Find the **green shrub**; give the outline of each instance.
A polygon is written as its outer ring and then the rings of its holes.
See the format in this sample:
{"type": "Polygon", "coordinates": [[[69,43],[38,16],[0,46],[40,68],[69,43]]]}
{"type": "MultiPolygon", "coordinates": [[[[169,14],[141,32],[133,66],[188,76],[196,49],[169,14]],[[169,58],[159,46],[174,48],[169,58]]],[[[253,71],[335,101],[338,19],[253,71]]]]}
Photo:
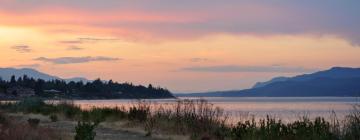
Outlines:
{"type": "Polygon", "coordinates": [[[40,122],[40,121],[41,120],[37,119],[30,118],[27,120],[29,125],[33,128],[37,128],[40,122]]]}
{"type": "Polygon", "coordinates": [[[45,102],[39,98],[25,98],[16,103],[16,108],[19,112],[20,111],[27,113],[36,113],[41,112],[43,107],[45,106],[45,102]]]}
{"type": "Polygon", "coordinates": [[[98,124],[98,122],[81,121],[80,120],[75,128],[76,131],[75,140],[94,140],[95,136],[96,136],[96,132],[94,130],[95,128],[98,124]]]}
{"type": "Polygon", "coordinates": [[[0,114],[0,124],[5,125],[7,125],[8,122],[6,117],[1,111],[0,114]]]}
{"type": "Polygon", "coordinates": [[[134,121],[145,122],[147,120],[150,113],[150,111],[149,107],[131,107],[129,111],[129,112],[128,116],[129,120],[134,121]]]}
{"type": "Polygon", "coordinates": [[[57,122],[58,120],[58,119],[57,115],[53,114],[49,116],[50,120],[53,122],[57,122]]]}
{"type": "Polygon", "coordinates": [[[57,111],[63,113],[66,118],[73,119],[78,115],[81,115],[82,111],[80,107],[73,104],[73,103],[66,102],[62,102],[60,103],[56,105],[55,105],[57,109],[57,111]]]}

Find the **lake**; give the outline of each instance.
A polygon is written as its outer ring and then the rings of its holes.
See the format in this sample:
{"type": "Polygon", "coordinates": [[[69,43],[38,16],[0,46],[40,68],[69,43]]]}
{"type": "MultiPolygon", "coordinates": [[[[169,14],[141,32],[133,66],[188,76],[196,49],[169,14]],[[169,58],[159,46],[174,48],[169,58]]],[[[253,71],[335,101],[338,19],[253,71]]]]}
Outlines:
{"type": "MultiPolygon", "coordinates": [[[[360,103],[360,98],[356,97],[203,97],[200,99],[205,99],[211,103],[215,106],[222,108],[227,115],[228,115],[231,122],[235,122],[241,119],[249,119],[249,117],[253,116],[257,119],[266,117],[266,114],[276,118],[280,118],[286,122],[291,121],[297,120],[303,116],[307,116],[311,118],[318,116],[324,117],[328,120],[332,115],[334,111],[337,117],[340,121],[345,118],[343,117],[350,113],[354,105],[360,103]]],[[[81,106],[82,108],[99,107],[122,107],[120,106],[128,107],[133,105],[137,103],[137,100],[75,100],[74,103],[81,106]]],[[[170,105],[176,102],[176,99],[150,99],[144,101],[149,102],[159,105],[170,105]]],[[[182,97],[179,99],[185,99],[196,100],[201,98],[186,97],[182,97]]]]}

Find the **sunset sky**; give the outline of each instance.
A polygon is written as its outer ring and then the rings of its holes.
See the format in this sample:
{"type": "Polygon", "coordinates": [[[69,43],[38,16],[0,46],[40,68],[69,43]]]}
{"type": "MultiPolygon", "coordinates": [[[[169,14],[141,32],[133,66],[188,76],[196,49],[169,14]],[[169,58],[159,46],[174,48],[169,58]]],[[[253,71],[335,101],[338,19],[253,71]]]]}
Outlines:
{"type": "Polygon", "coordinates": [[[360,67],[360,0],[328,0],[324,1],[308,0],[288,1],[274,0],[46,0],[0,0],[0,67],[33,68],[43,72],[65,78],[76,77],[111,79],[121,82],[132,82],[136,84],[152,84],[168,88],[174,92],[193,92],[240,89],[251,87],[256,81],[265,81],[277,76],[289,76],[323,70],[335,66],[360,67]]]}

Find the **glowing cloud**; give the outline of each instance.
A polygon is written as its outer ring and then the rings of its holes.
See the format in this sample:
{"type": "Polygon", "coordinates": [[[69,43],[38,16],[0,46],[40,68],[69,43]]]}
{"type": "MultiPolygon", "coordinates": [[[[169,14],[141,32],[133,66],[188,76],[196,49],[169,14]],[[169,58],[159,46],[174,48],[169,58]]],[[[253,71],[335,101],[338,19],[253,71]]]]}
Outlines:
{"type": "Polygon", "coordinates": [[[84,63],[98,61],[114,61],[121,60],[118,58],[113,58],[101,56],[95,57],[85,56],[87,57],[68,57],[52,58],[40,57],[33,60],[35,60],[39,61],[50,62],[54,64],[67,64],[80,63],[84,63]]]}
{"type": "Polygon", "coordinates": [[[145,84],[153,83],[167,87],[173,91],[193,91],[234,89],[250,87],[256,82],[276,76],[289,76],[302,73],[316,69],[324,69],[335,66],[359,67],[360,53],[360,16],[360,0],[350,0],[342,1],[338,0],[316,1],[312,0],[290,1],[268,0],[132,0],[27,0],[23,1],[5,0],[0,0],[0,67],[34,67],[50,74],[65,77],[72,77],[83,76],[89,79],[101,78],[145,84]],[[281,64],[276,66],[272,64],[281,64]]]}
{"type": "Polygon", "coordinates": [[[32,50],[29,46],[25,45],[18,45],[16,46],[12,46],[11,48],[21,53],[28,53],[32,51],[32,50]]]}

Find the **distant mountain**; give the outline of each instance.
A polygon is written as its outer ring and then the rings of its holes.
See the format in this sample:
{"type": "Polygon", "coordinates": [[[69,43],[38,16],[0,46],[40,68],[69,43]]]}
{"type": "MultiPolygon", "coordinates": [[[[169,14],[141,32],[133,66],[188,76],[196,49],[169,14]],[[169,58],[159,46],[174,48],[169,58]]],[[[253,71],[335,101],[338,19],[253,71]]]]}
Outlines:
{"type": "Polygon", "coordinates": [[[204,93],[198,93],[182,95],[180,96],[201,96],[232,97],[236,96],[243,97],[290,97],[313,96],[360,96],[360,68],[335,67],[328,70],[316,72],[316,73],[300,75],[298,76],[286,78],[275,78],[269,81],[255,84],[253,88],[249,89],[233,91],[223,91],[204,93]]]}
{"type": "Polygon", "coordinates": [[[85,82],[89,82],[90,80],[87,79],[82,77],[73,77],[75,78],[62,79],[65,80],[67,82],[71,82],[72,81],[77,82],[81,81],[85,82]]]}
{"type": "Polygon", "coordinates": [[[332,67],[334,68],[330,68],[332,69],[316,72],[311,74],[307,74],[296,76],[290,79],[292,80],[299,81],[303,81],[310,80],[316,78],[335,78],[333,79],[342,78],[359,78],[360,76],[360,68],[356,68],[338,67],[332,67]]]}
{"type": "Polygon", "coordinates": [[[288,77],[276,77],[268,81],[264,82],[258,82],[251,88],[258,88],[263,87],[272,83],[276,82],[285,81],[289,79],[288,77]]]}
{"type": "Polygon", "coordinates": [[[89,81],[88,79],[80,77],[65,79],[55,76],[49,75],[45,73],[40,72],[34,69],[26,68],[19,69],[13,68],[0,68],[0,77],[4,80],[10,80],[12,75],[14,75],[17,77],[21,77],[24,75],[28,75],[26,76],[31,77],[35,79],[42,79],[46,81],[57,79],[61,80],[65,80],[66,82],[75,81],[75,82],[82,81],[86,82],[89,81]]]}

